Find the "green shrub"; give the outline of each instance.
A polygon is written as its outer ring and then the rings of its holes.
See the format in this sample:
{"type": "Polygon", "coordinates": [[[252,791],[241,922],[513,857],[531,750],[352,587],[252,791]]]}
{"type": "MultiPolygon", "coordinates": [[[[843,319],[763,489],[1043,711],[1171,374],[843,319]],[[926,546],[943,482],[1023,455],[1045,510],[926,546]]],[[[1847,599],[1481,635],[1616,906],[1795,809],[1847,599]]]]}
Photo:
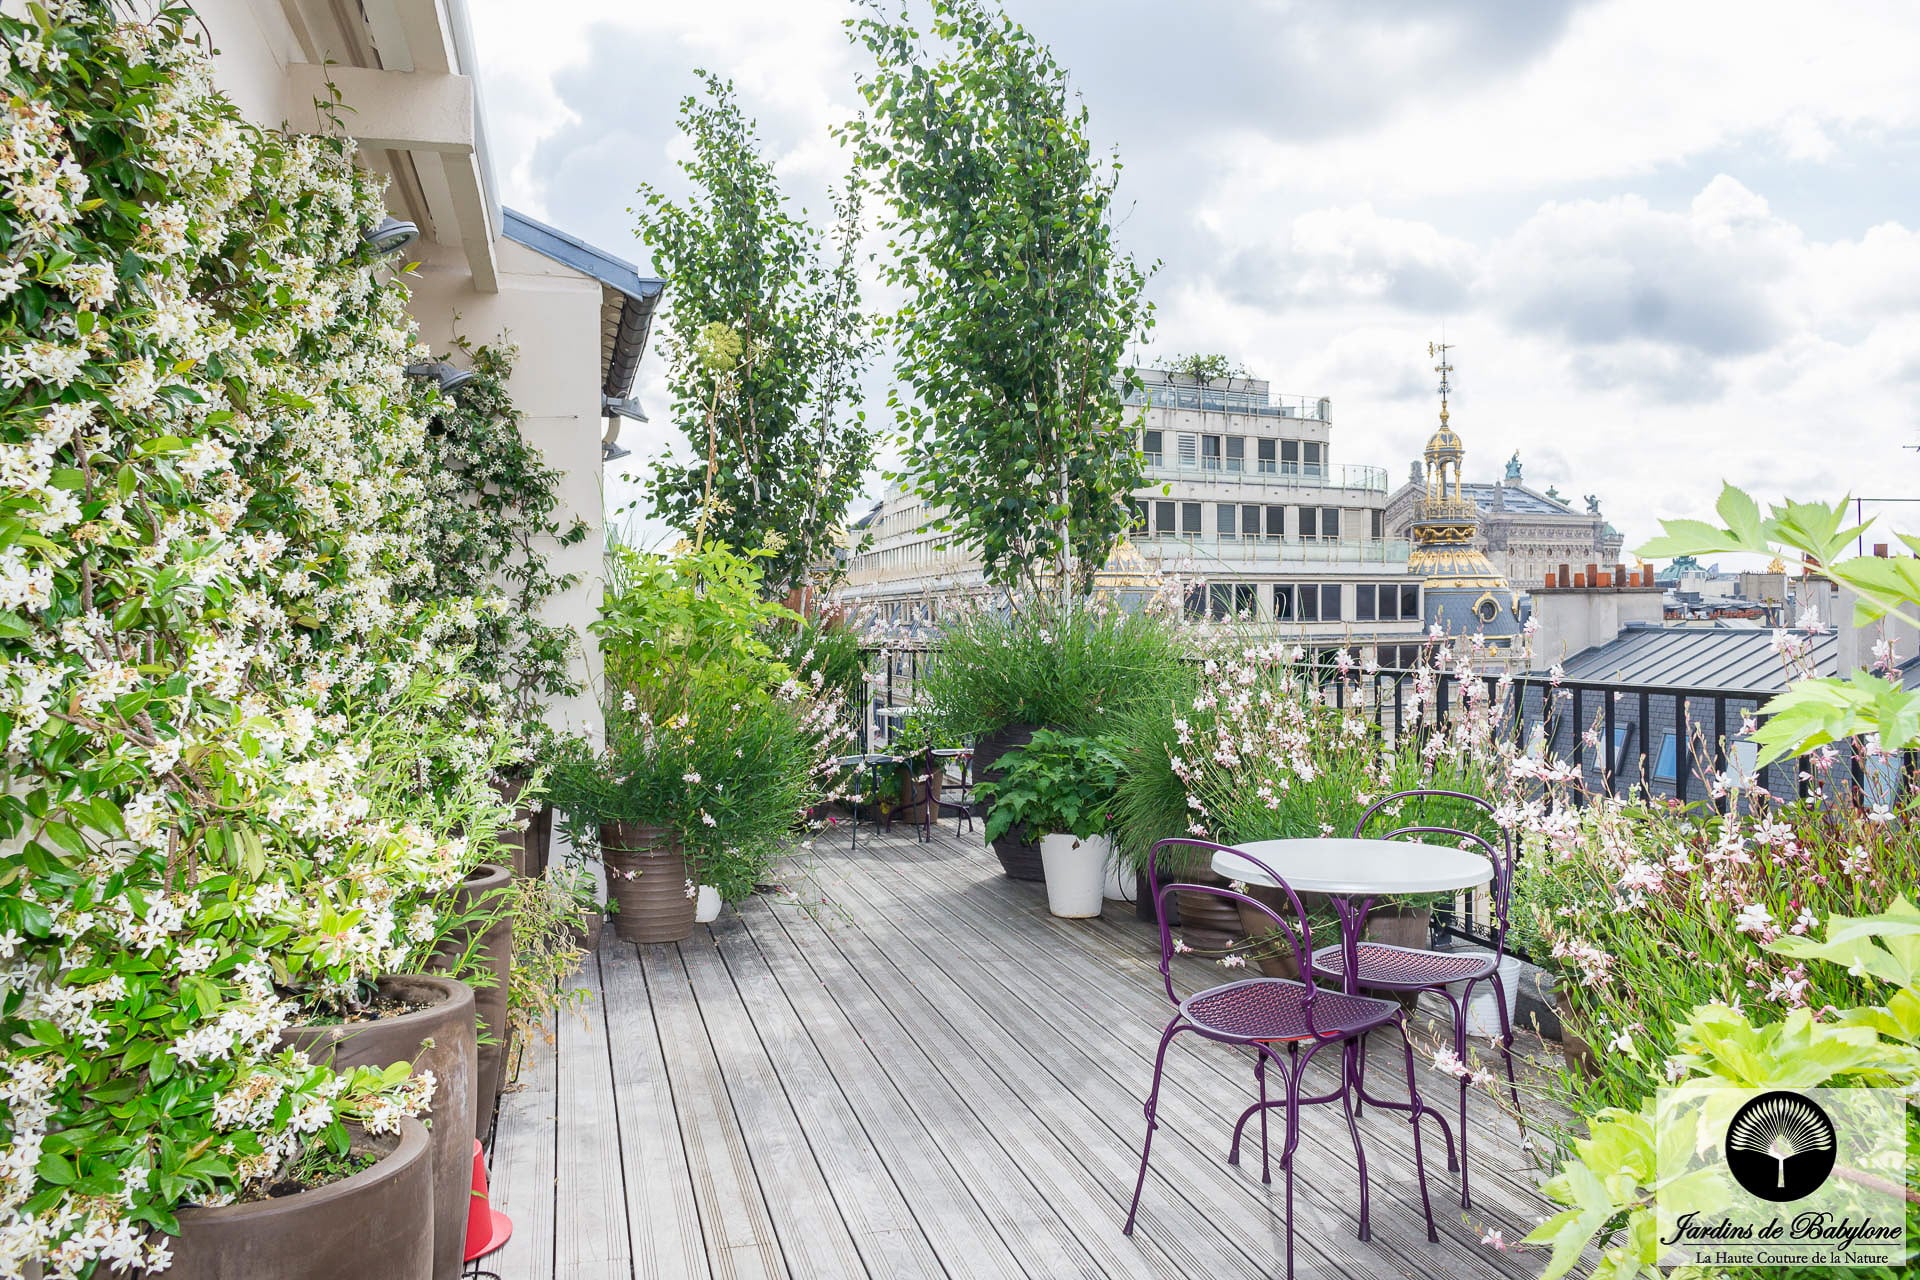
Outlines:
{"type": "Polygon", "coordinates": [[[1096,600],[1065,603],[1036,597],[1021,600],[1006,614],[978,610],[951,620],[944,626],[942,642],[920,683],[920,694],[947,732],[974,738],[1012,724],[1047,726],[1082,735],[1107,734],[1134,708],[1165,701],[1182,685],[1185,647],[1180,630],[1157,612],[1123,610],[1096,600]]]}
{"type": "Polygon", "coordinates": [[[1021,826],[1038,836],[1052,833],[1069,834],[1083,839],[1107,833],[1113,819],[1113,803],[1123,765],[1119,754],[1105,741],[1039,729],[1026,745],[1001,757],[999,780],[980,783],[975,794],[990,805],[984,833],[992,841],[1021,826]]]}

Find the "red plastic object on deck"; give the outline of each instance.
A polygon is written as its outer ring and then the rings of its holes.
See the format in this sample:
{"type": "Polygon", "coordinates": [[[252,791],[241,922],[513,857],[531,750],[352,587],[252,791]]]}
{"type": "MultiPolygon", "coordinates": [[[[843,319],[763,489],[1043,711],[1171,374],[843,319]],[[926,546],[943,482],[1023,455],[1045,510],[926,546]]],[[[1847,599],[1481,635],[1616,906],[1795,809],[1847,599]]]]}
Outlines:
{"type": "Polygon", "coordinates": [[[486,1172],[481,1144],[476,1138],[474,1145],[472,1189],[463,1260],[469,1263],[502,1247],[510,1239],[512,1224],[507,1214],[491,1207],[486,1172]]]}

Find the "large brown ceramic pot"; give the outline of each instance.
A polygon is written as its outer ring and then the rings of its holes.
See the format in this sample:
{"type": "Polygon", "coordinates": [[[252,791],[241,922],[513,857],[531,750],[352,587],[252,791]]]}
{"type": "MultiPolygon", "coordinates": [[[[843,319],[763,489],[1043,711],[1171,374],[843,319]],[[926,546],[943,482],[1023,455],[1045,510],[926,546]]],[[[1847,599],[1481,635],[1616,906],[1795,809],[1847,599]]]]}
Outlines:
{"type": "Polygon", "coordinates": [[[484,1138],[491,1122],[497,1097],[504,1084],[510,1029],[508,1013],[513,945],[513,921],[506,909],[514,874],[508,867],[484,863],[474,869],[454,892],[456,915],[484,912],[493,917],[462,926],[444,938],[426,965],[428,973],[451,974],[469,952],[493,980],[489,985],[473,984],[479,1041],[478,1050],[478,1099],[475,1117],[476,1136],[484,1138]]]}
{"type": "Polygon", "coordinates": [[[1044,883],[1045,878],[1038,840],[1026,825],[1019,825],[994,839],[991,845],[1007,876],[1017,880],[1044,883]]]}
{"type": "Polygon", "coordinates": [[[162,1274],[168,1280],[319,1280],[429,1280],[433,1279],[434,1193],[430,1132],[418,1120],[406,1119],[396,1134],[378,1135],[352,1130],[353,1151],[378,1157],[374,1165],[338,1182],[285,1196],[212,1208],[190,1207],[178,1212],[180,1234],[170,1242],[172,1265],[162,1274]]]}
{"type": "Polygon", "coordinates": [[[600,839],[610,893],[618,909],[613,920],[619,938],[636,943],[680,942],[692,934],[697,902],[687,891],[688,875],[684,854],[677,836],[667,828],[637,823],[603,823],[600,839]]]}
{"type": "MultiPolygon", "coordinates": [[[[341,1070],[357,1066],[384,1067],[401,1060],[412,1063],[415,1071],[432,1071],[436,1084],[431,1109],[421,1118],[430,1120],[433,1208],[431,1217],[433,1280],[456,1280],[461,1270],[470,1191],[477,1085],[474,993],[466,984],[444,976],[408,975],[383,977],[378,983],[379,998],[413,1006],[408,1012],[372,1021],[290,1028],[281,1036],[282,1045],[305,1050],[313,1061],[341,1070]]],[[[331,1275],[359,1275],[351,1269],[331,1275]]],[[[271,1271],[258,1271],[252,1275],[276,1275],[271,1271]]],[[[342,1228],[354,1233],[352,1223],[342,1228]]]]}

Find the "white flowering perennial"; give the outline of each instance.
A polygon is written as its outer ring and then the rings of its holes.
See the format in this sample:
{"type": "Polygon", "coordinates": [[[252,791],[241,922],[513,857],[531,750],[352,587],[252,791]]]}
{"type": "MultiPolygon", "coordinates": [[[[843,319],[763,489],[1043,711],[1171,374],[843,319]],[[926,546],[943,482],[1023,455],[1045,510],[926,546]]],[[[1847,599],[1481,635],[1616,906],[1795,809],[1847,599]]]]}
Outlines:
{"type": "Polygon", "coordinates": [[[338,1076],[274,1049],[288,1021],[431,946],[431,899],[459,881],[475,855],[465,842],[380,816],[368,798],[385,785],[344,714],[414,690],[474,745],[445,766],[484,765],[485,718],[456,709],[453,671],[473,609],[435,611],[422,602],[426,397],[400,371],[421,356],[401,282],[362,254],[359,229],[382,216],[381,192],[342,137],[285,135],[251,128],[213,87],[207,54],[184,36],[181,9],[119,25],[108,6],[67,2],[0,19],[0,714],[8,780],[0,808],[0,1276],[78,1276],[98,1266],[164,1268],[173,1210],[245,1197],[307,1140],[350,1119],[378,1130],[425,1106],[434,1082],[398,1074],[338,1076]]]}

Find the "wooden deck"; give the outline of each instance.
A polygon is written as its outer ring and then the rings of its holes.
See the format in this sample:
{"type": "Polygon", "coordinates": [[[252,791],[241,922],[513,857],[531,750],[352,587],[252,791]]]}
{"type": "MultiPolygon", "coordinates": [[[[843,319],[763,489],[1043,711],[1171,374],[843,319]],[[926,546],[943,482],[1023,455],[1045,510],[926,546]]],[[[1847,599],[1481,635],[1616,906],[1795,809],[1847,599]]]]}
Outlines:
{"type": "MultiPolygon", "coordinates": [[[[1252,1097],[1251,1058],[1189,1035],[1175,1042],[1140,1222],[1130,1239],[1120,1231],[1138,1160],[1153,1053],[1169,1012],[1158,986],[1153,932],[1120,903],[1102,921],[1060,921],[1047,914],[1043,887],[1005,879],[988,849],[948,828],[924,845],[905,827],[847,848],[843,833],[785,872],[806,905],[760,897],[679,945],[636,948],[607,935],[580,975],[593,997],[587,1018],[564,1017],[554,1046],[538,1046],[501,1108],[491,1165],[493,1200],[514,1218],[512,1242],[480,1265],[506,1280],[723,1277],[1223,1278],[1283,1275],[1280,1184],[1262,1186],[1257,1159],[1224,1162],[1232,1120],[1252,1097]]],[[[1373,1241],[1357,1241],[1352,1145],[1337,1107],[1307,1107],[1295,1205],[1298,1276],[1533,1276],[1539,1259],[1495,1252],[1478,1243],[1488,1227],[1517,1240],[1545,1213],[1511,1124],[1473,1099],[1473,1210],[1463,1211],[1437,1139],[1426,1147],[1439,1244],[1424,1240],[1405,1119],[1373,1110],[1361,1121],[1372,1182],[1373,1241]]],[[[1456,1086],[1424,1067],[1423,1092],[1443,1105],[1456,1086]]],[[[1221,980],[1219,969],[1195,962],[1183,990],[1221,980]]]]}

